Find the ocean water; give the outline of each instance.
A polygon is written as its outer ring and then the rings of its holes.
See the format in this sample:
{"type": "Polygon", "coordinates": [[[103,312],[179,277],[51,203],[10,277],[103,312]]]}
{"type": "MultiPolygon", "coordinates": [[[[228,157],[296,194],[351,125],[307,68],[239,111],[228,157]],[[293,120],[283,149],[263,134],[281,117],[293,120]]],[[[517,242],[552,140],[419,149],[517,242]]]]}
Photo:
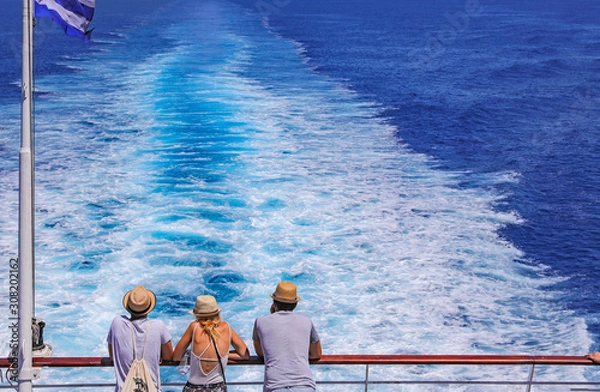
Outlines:
{"type": "MultiPolygon", "coordinates": [[[[139,283],[157,292],[158,306],[151,316],[165,320],[176,342],[186,327],[196,294],[215,294],[226,318],[250,347],[253,318],[268,313],[271,292],[281,278],[297,283],[302,301],[297,310],[315,321],[326,354],[493,354],[582,355],[597,349],[600,329],[598,290],[600,243],[599,165],[600,5],[590,0],[538,2],[429,0],[425,2],[308,0],[256,1],[147,2],[143,5],[111,0],[98,3],[90,45],[66,36],[48,20],[38,20],[35,39],[36,205],[36,315],[46,321],[45,338],[57,356],[106,356],[106,333],[113,317],[122,312],[121,297],[139,283]]],[[[0,252],[6,263],[0,295],[8,305],[8,261],[17,255],[20,44],[20,6],[2,0],[0,103],[0,252]]],[[[111,368],[93,371],[42,371],[48,379],[113,379],[111,368]]],[[[590,369],[541,369],[546,379],[594,380],[598,376],[590,369]]],[[[416,378],[444,372],[446,378],[463,378],[465,370],[408,367],[403,377],[416,378]]],[[[261,369],[231,369],[232,379],[260,379],[261,369]]],[[[7,304],[0,339],[10,341],[7,304]]],[[[339,371],[316,368],[317,378],[327,380],[339,371]]],[[[165,369],[162,381],[183,381],[172,369],[165,369]]],[[[514,376],[514,369],[503,369],[493,377],[514,376]]]]}

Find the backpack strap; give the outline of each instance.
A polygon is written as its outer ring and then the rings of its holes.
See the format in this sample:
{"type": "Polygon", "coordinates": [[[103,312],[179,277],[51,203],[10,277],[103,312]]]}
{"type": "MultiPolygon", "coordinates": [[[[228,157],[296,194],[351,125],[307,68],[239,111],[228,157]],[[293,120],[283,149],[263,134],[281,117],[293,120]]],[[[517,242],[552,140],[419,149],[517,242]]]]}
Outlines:
{"type": "Polygon", "coordinates": [[[138,358],[137,353],[136,343],[134,327],[133,326],[133,322],[129,323],[132,334],[133,352],[134,359],[140,359],[144,358],[145,351],[149,325],[151,320],[147,320],[146,327],[144,331],[144,344],[141,358],[138,358]]]}

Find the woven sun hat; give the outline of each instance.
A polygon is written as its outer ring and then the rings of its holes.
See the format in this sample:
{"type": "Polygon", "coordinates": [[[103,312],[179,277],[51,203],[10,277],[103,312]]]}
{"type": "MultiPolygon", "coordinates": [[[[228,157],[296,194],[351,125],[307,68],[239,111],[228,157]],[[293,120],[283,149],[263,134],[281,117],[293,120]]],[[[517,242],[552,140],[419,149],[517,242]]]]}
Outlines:
{"type": "Polygon", "coordinates": [[[278,284],[274,293],[270,295],[273,299],[279,302],[286,303],[298,303],[301,299],[297,294],[297,289],[295,284],[287,281],[283,281],[278,284]]]}
{"type": "Polygon", "coordinates": [[[210,295],[201,295],[196,298],[196,302],[194,308],[190,313],[199,316],[209,316],[216,315],[222,310],[217,305],[216,299],[210,295]]]}
{"type": "Polygon", "coordinates": [[[154,308],[156,304],[156,294],[140,285],[126,293],[123,299],[123,305],[128,312],[136,316],[144,316],[150,313],[154,308]]]}

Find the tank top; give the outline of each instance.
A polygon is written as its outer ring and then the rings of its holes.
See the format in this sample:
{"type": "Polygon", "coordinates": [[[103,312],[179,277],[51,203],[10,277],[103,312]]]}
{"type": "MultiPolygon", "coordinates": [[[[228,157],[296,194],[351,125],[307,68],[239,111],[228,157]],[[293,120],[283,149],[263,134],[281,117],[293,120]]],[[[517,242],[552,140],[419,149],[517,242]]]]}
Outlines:
{"type": "MultiPolygon", "coordinates": [[[[190,374],[188,378],[188,382],[195,385],[206,385],[220,383],[224,381],[221,370],[221,366],[217,365],[208,373],[205,374],[201,366],[201,360],[208,362],[218,362],[218,358],[202,358],[212,344],[210,338],[208,344],[200,354],[201,355],[196,355],[193,350],[194,335],[199,324],[197,324],[194,329],[192,339],[192,347],[190,359],[190,374]]],[[[229,351],[228,349],[224,355],[219,351],[223,368],[225,371],[228,360],[229,351]]],[[[230,326],[228,325],[229,332],[228,341],[230,344],[232,335],[230,326]]],[[[217,346],[215,350],[219,350],[217,346]]]]}

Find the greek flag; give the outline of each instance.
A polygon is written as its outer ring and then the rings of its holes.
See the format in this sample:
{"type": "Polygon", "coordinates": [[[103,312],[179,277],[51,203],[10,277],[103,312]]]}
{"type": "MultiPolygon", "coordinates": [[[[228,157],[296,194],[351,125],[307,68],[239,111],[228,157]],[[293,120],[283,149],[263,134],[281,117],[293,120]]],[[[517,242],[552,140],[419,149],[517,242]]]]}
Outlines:
{"type": "Polygon", "coordinates": [[[72,36],[80,38],[87,42],[90,40],[92,30],[87,30],[93,16],[95,8],[95,0],[35,0],[35,16],[51,18],[54,22],[63,27],[66,34],[72,36]]]}

